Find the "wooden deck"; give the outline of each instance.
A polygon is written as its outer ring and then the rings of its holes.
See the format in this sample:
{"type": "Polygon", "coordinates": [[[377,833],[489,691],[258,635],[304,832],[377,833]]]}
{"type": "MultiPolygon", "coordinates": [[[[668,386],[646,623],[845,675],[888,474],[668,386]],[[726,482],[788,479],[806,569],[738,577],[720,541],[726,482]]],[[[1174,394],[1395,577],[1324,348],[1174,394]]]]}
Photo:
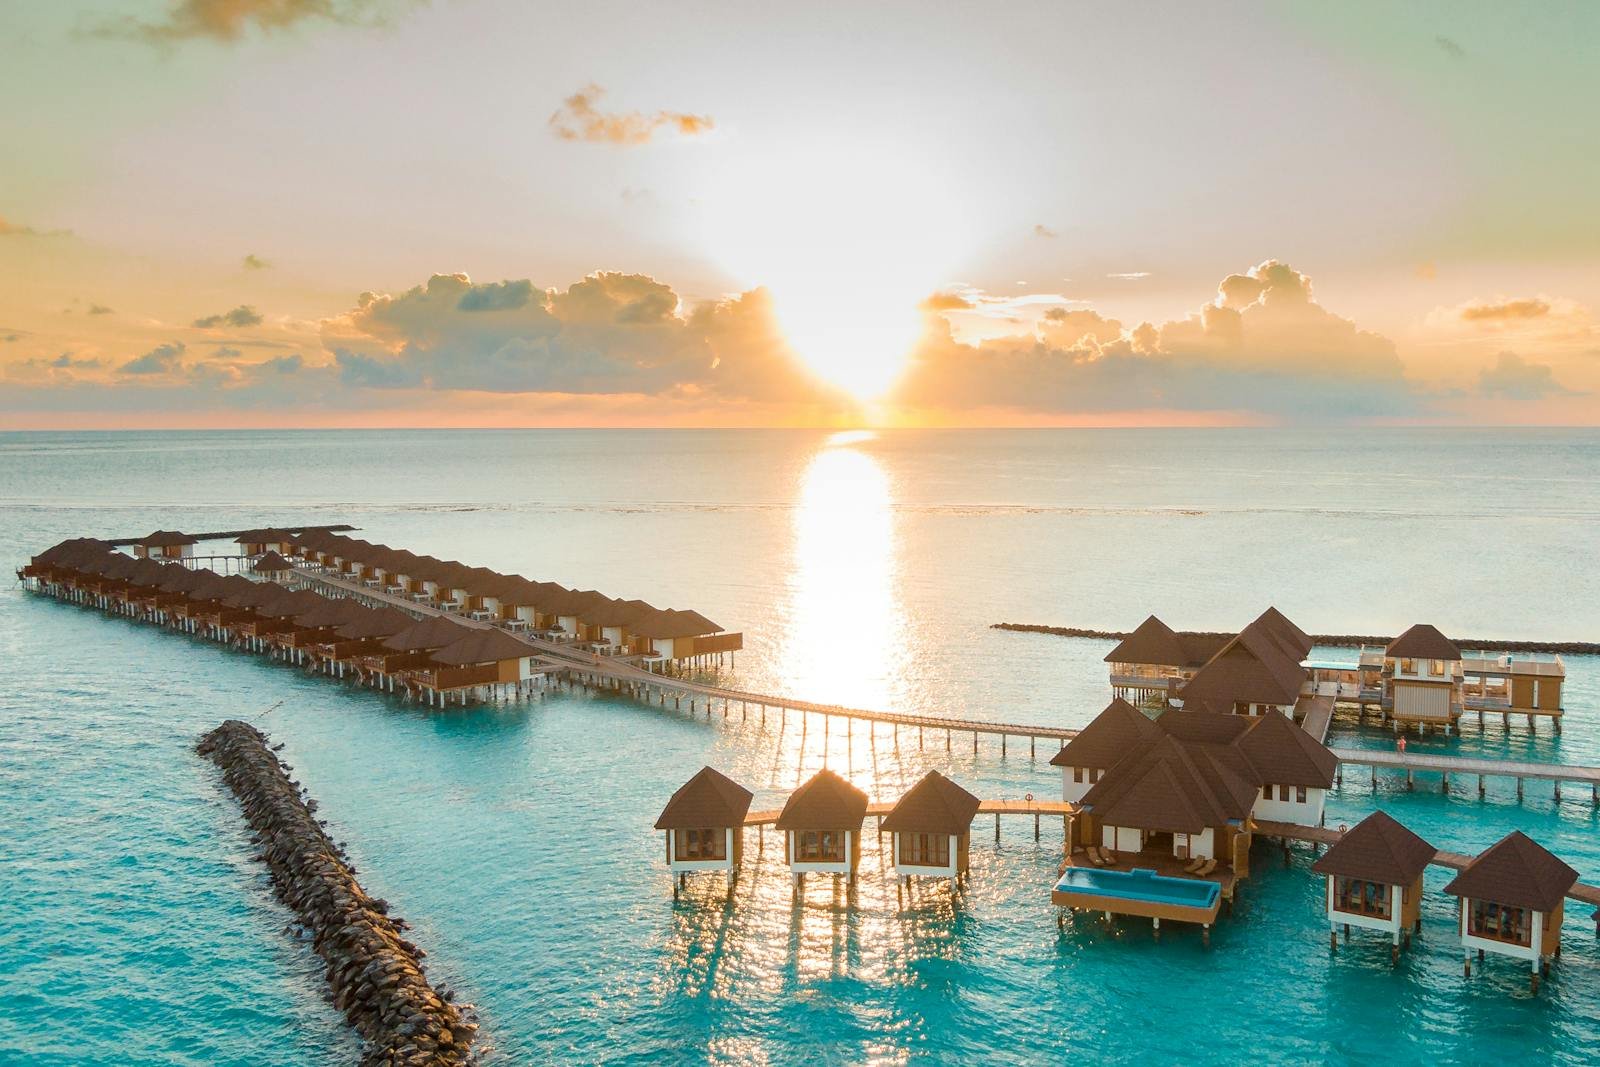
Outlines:
{"type": "MultiPolygon", "coordinates": [[[[1074,814],[1077,809],[1075,805],[1062,801],[1049,801],[1018,799],[995,799],[980,801],[978,815],[1024,815],[1065,817],[1074,814]]],[[[774,824],[781,813],[781,808],[748,811],[744,821],[744,826],[761,826],[774,824]]],[[[881,818],[889,813],[895,805],[889,803],[870,803],[867,809],[867,816],[881,818]]]]}
{"type": "Polygon", "coordinates": [[[1342,765],[1439,772],[1443,775],[1461,774],[1584,783],[1600,790],[1600,767],[1525,761],[1471,758],[1409,751],[1403,752],[1385,749],[1364,749],[1332,748],[1342,765]]]}
{"type": "Polygon", "coordinates": [[[1217,882],[1222,887],[1222,900],[1233,900],[1237,878],[1231,865],[1221,864],[1209,875],[1201,878],[1183,870],[1190,861],[1174,857],[1169,851],[1147,849],[1136,853],[1124,852],[1113,853],[1117,862],[1100,868],[1090,862],[1084,849],[1078,848],[1066,857],[1062,869],[1069,867],[1083,867],[1091,869],[1129,871],[1136,869],[1150,869],[1165,877],[1217,882]]]}
{"type": "Polygon", "coordinates": [[[1319,742],[1325,742],[1331,723],[1337,698],[1334,691],[1301,696],[1294,706],[1295,717],[1305,731],[1319,742]]]}
{"type": "MultiPolygon", "coordinates": [[[[1276,837],[1288,840],[1306,841],[1329,847],[1337,842],[1344,836],[1340,830],[1323,826],[1306,826],[1298,824],[1263,820],[1254,820],[1254,833],[1258,836],[1276,837]]],[[[1464,869],[1475,857],[1439,849],[1431,862],[1436,865],[1455,870],[1464,869]]],[[[1571,899],[1600,908],[1600,887],[1580,883],[1574,885],[1567,895],[1571,899]]]]}

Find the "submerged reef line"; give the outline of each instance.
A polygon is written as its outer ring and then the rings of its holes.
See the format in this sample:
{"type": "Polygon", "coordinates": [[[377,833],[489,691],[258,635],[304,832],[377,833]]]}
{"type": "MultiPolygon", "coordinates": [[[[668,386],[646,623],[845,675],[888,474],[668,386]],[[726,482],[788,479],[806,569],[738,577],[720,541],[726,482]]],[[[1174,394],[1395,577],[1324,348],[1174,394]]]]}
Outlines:
{"type": "Polygon", "coordinates": [[[224,781],[237,798],[261,851],[256,857],[268,866],[277,896],[296,913],[312,938],[312,948],[325,962],[331,1001],[366,1041],[360,1061],[363,1067],[446,1067],[477,1062],[472,1049],[478,1029],[470,1006],[456,1006],[448,987],[435,988],[424,975],[421,960],[427,954],[401,935],[407,923],[389,915],[387,903],[364,893],[341,848],[330,839],[314,815],[316,801],[305,798],[259,730],[240,720],[228,720],[205,736],[196,747],[199,754],[220,766],[224,781]]]}

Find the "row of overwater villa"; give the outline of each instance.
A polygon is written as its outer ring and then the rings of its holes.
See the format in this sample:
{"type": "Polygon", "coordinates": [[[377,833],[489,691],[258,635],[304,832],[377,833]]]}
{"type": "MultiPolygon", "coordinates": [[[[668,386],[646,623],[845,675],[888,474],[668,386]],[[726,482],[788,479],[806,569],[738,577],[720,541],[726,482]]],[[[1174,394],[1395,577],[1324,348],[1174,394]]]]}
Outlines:
{"type": "Polygon", "coordinates": [[[346,677],[432,704],[527,697],[544,685],[548,665],[533,638],[623,656],[646,665],[701,661],[739,648],[743,639],[692,611],[662,611],[640,601],[623,601],[414,554],[326,532],[259,530],[237,536],[250,576],[191,566],[196,539],[167,530],[135,542],[132,556],[92,537],[67,540],[34,557],[17,575],[35,591],[264,654],[333,676],[346,677]]]}
{"type": "MultiPolygon", "coordinates": [[[[1312,868],[1326,877],[1325,910],[1334,945],[1354,927],[1386,934],[1395,960],[1420,925],[1423,870],[1432,862],[1458,870],[1445,891],[1459,898],[1458,930],[1469,975],[1473,954],[1496,953],[1529,963],[1533,986],[1558,950],[1565,898],[1574,891],[1595,897],[1592,887],[1576,886],[1578,872],[1518,831],[1475,858],[1441,851],[1380,811],[1346,831],[1324,827],[1323,805],[1337,773],[1338,757],[1290,716],[1318,713],[1325,704],[1300,701],[1310,638],[1271,608],[1238,634],[1220,643],[1153,717],[1118,696],[1050,760],[1063,774],[1064,860],[1050,898],[1065,913],[1079,911],[1150,918],[1158,933],[1162,919],[1199,924],[1203,938],[1248,875],[1255,836],[1305,840],[1330,846],[1312,868]]],[[[693,871],[716,870],[736,874],[742,857],[744,827],[774,825],[784,836],[785,860],[798,886],[808,872],[856,878],[864,819],[879,816],[878,832],[891,834],[890,859],[897,877],[964,878],[973,817],[991,805],[934,771],[897,802],[884,806],[827,769],[797,788],[779,812],[749,812],[752,793],[707,767],[674,795],[655,826],[665,832],[668,867],[679,880],[693,871]]],[[[1314,696],[1322,683],[1313,676],[1308,683],[1314,696]]]]}

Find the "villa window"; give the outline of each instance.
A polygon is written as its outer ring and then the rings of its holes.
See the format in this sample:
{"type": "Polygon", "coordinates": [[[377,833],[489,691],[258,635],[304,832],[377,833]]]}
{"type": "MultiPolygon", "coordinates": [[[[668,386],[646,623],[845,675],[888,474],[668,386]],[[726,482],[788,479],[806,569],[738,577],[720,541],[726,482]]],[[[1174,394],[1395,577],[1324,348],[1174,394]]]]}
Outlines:
{"type": "Polygon", "coordinates": [[[1078,784],[1083,784],[1085,780],[1085,769],[1080,767],[1074,767],[1073,770],[1074,778],[1074,782],[1078,784]]]}
{"type": "Polygon", "coordinates": [[[1307,803],[1308,797],[1307,787],[1303,785],[1296,787],[1296,802],[1303,804],[1307,803]]]}
{"type": "Polygon", "coordinates": [[[1274,787],[1271,783],[1263,785],[1262,790],[1262,799],[1268,801],[1272,801],[1274,787]]]}
{"type": "Polygon", "coordinates": [[[900,863],[907,865],[941,867],[948,867],[950,860],[950,836],[945,834],[917,833],[900,834],[900,863]]]}
{"type": "Polygon", "coordinates": [[[1444,660],[1433,660],[1431,666],[1430,674],[1442,677],[1446,674],[1444,660]]]}
{"type": "Polygon", "coordinates": [[[1469,920],[1469,935],[1525,946],[1531,945],[1531,918],[1527,909],[1506,906],[1484,901],[1473,900],[1469,920]]]}
{"type": "Polygon", "coordinates": [[[676,859],[687,861],[725,860],[727,856],[726,849],[726,831],[721,828],[682,829],[675,834],[677,849],[676,859]]]}
{"type": "Polygon", "coordinates": [[[803,862],[844,862],[845,856],[844,833],[839,831],[812,831],[800,831],[796,836],[796,860],[803,862]]]}
{"type": "Polygon", "coordinates": [[[1280,784],[1278,788],[1278,799],[1286,803],[1290,798],[1290,786],[1286,784],[1280,784]]]}
{"type": "Polygon", "coordinates": [[[1173,836],[1174,850],[1174,856],[1179,859],[1187,859],[1191,858],[1190,847],[1190,834],[1175,832],[1173,836]]]}
{"type": "Polygon", "coordinates": [[[1415,659],[1402,659],[1400,662],[1400,669],[1403,674],[1416,674],[1416,668],[1415,659]]]}
{"type": "Polygon", "coordinates": [[[1391,918],[1391,900],[1390,887],[1385,884],[1340,876],[1336,878],[1335,891],[1335,911],[1386,919],[1391,918]]]}

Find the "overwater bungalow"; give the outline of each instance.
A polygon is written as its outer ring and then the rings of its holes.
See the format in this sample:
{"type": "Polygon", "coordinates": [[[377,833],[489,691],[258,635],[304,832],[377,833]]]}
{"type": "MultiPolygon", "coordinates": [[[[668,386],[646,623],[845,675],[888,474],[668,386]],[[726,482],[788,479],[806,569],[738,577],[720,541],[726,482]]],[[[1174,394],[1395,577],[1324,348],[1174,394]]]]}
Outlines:
{"type": "Polygon", "coordinates": [[[1389,934],[1391,942],[1391,964],[1396,963],[1401,949],[1409,947],[1412,935],[1419,930],[1424,871],[1438,851],[1432,845],[1381,810],[1370,815],[1348,831],[1311,865],[1314,871],[1326,876],[1325,910],[1329,922],[1331,951],[1337,951],[1340,929],[1348,941],[1352,926],[1389,934]]]}
{"type": "Polygon", "coordinates": [[[254,561],[250,568],[251,572],[265,580],[282,582],[293,574],[293,565],[275,550],[269,550],[254,561]]]}
{"type": "Polygon", "coordinates": [[[460,622],[443,616],[433,616],[418,622],[381,641],[379,650],[361,656],[356,662],[363,675],[370,676],[378,687],[396,691],[397,677],[402,671],[427,669],[431,663],[429,654],[454,643],[475,632],[460,622]]]}
{"type": "Polygon", "coordinates": [[[133,546],[134,556],[140,558],[177,559],[191,557],[198,542],[196,538],[178,531],[157,530],[137,541],[133,546]]]}
{"type": "Polygon", "coordinates": [[[302,663],[317,659],[313,651],[331,640],[339,627],[362,621],[374,610],[348,598],[324,598],[321,603],[295,616],[290,625],[276,630],[267,637],[270,645],[289,659],[302,663]]]}
{"type": "Polygon", "coordinates": [[[496,628],[471,629],[457,640],[427,654],[426,663],[400,672],[400,680],[410,694],[420,693],[429,703],[444,706],[451,694],[460,695],[462,705],[474,690],[526,693],[540,672],[535,671],[533,651],[521,640],[496,628]]]}
{"type": "Polygon", "coordinates": [[[308,651],[314,658],[340,677],[345,675],[346,667],[369,655],[382,655],[382,641],[410,628],[418,623],[415,618],[394,607],[373,608],[369,613],[339,627],[321,643],[308,651]]]}
{"type": "Polygon", "coordinates": [[[254,606],[253,617],[238,621],[233,628],[236,637],[244,639],[248,646],[257,652],[268,650],[272,638],[278,634],[294,629],[296,617],[322,608],[329,603],[329,598],[310,589],[288,590],[274,586],[278,592],[278,597],[254,606]]]}
{"type": "Polygon", "coordinates": [[[1482,961],[1486,952],[1528,961],[1530,968],[1530,990],[1537,992],[1541,975],[1547,973],[1549,959],[1560,955],[1560,933],[1564,915],[1564,898],[1579,876],[1575,870],[1520,831],[1514,831],[1470,862],[1444,889],[1460,899],[1458,917],[1464,957],[1464,973],[1470,977],[1473,953],[1482,961]]]}
{"type": "Polygon", "coordinates": [[[797,890],[807,873],[829,873],[843,875],[853,885],[860,860],[860,834],[869,802],[867,794],[831,770],[825,769],[818,772],[790,795],[774,826],[785,834],[787,861],[797,890]]]}
{"type": "Polygon", "coordinates": [[[1174,631],[1155,615],[1151,615],[1103,658],[1110,666],[1111,681],[1115,696],[1137,698],[1157,695],[1164,701],[1180,684],[1189,680],[1229,639],[1227,635],[1174,631]]]}
{"type": "Polygon", "coordinates": [[[703,768],[673,794],[655,824],[656,829],[664,831],[667,863],[674,877],[674,897],[689,873],[701,871],[726,871],[730,886],[736,880],[742,856],[745,817],[753,799],[753,793],[710,766],[703,768]]]}
{"type": "Polygon", "coordinates": [[[1118,696],[1082,730],[1051,758],[1051,764],[1062,768],[1064,801],[1076,804],[1100,778],[1103,773],[1118,762],[1137,745],[1153,738],[1160,730],[1152,719],[1118,696]]]}
{"type": "Polygon", "coordinates": [[[1463,711],[1463,657],[1460,648],[1430,624],[1415,624],[1395,639],[1384,650],[1382,677],[1384,707],[1392,719],[1402,727],[1417,724],[1442,726],[1447,733],[1463,711]]]}
{"type": "Polygon", "coordinates": [[[650,654],[664,661],[682,661],[734,652],[742,650],[742,634],[724,632],[723,627],[693,610],[667,609],[635,620],[631,627],[632,634],[641,642],[648,642],[650,654]]]}
{"type": "Polygon", "coordinates": [[[908,881],[913,876],[948,877],[954,886],[967,873],[971,823],[981,803],[978,797],[936,771],[929,771],[882,819],[878,829],[892,833],[892,859],[896,875],[908,881]]]}
{"type": "Polygon", "coordinates": [[[240,555],[247,557],[259,556],[270,552],[282,555],[290,554],[293,549],[295,536],[287,531],[271,528],[264,528],[245,532],[234,539],[240,547],[240,555]]]}

